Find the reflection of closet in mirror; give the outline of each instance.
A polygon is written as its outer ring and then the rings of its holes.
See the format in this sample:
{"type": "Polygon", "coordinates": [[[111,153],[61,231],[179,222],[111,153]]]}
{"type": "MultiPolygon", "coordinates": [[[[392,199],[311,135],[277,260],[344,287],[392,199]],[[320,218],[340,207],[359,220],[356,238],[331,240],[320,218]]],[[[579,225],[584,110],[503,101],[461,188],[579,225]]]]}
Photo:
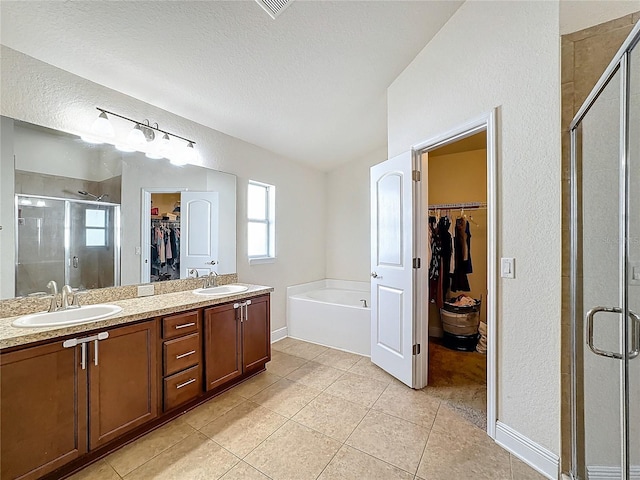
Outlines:
{"type": "Polygon", "coordinates": [[[79,289],[108,287],[119,285],[120,273],[119,269],[120,263],[119,236],[120,206],[116,204],[20,194],[16,196],[16,235],[17,241],[15,295],[20,296],[46,291],[46,285],[52,279],[61,286],[67,284],[79,289]]]}
{"type": "Polygon", "coordinates": [[[180,192],[174,193],[151,193],[151,207],[150,256],[150,282],[180,279],[180,192]]]}
{"type": "Polygon", "coordinates": [[[221,215],[220,210],[220,197],[228,196],[224,188],[219,191],[207,191],[195,192],[183,190],[157,188],[159,189],[143,189],[143,197],[142,268],[142,282],[153,282],[208,275],[212,272],[227,273],[227,266],[221,264],[220,258],[225,255],[227,247],[220,248],[221,215]]]}

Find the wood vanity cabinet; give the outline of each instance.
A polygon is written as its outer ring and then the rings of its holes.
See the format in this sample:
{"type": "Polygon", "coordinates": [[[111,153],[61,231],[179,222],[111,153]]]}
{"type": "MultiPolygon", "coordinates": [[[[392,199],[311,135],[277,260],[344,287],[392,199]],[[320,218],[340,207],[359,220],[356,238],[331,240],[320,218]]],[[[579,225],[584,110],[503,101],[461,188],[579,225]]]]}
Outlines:
{"type": "Polygon", "coordinates": [[[86,371],[81,369],[80,349],[64,348],[61,340],[52,343],[24,349],[0,355],[0,476],[1,480],[26,479],[35,479],[79,457],[87,451],[86,431],[87,421],[87,384],[86,371]]]}
{"type": "Polygon", "coordinates": [[[263,368],[265,363],[270,360],[270,295],[264,295],[240,301],[221,305],[206,309],[204,313],[205,349],[205,367],[206,389],[212,390],[254,369],[263,368]]]}
{"type": "MultiPolygon", "coordinates": [[[[0,475],[2,479],[30,479],[42,476],[156,417],[157,413],[157,400],[156,321],[148,321],[108,330],[108,338],[92,340],[72,346],[61,340],[0,355],[0,421],[0,475]]],[[[96,332],[78,335],[78,339],[96,336],[96,332]]]]}

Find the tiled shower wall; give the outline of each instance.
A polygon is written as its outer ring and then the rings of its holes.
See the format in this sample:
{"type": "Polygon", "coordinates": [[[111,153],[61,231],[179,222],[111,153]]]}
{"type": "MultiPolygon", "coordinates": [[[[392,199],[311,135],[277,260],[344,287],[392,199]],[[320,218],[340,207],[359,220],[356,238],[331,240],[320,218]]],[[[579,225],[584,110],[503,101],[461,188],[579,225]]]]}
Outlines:
{"type": "Polygon", "coordinates": [[[574,116],[640,17],[640,11],[630,15],[566,35],[562,36],[562,69],[561,73],[562,91],[562,154],[563,214],[562,225],[563,263],[562,267],[563,277],[562,286],[563,290],[562,329],[562,361],[561,365],[562,393],[561,415],[562,433],[561,469],[565,472],[570,471],[571,461],[571,412],[570,408],[571,390],[571,346],[570,287],[569,279],[570,269],[570,145],[569,126],[574,116]]]}

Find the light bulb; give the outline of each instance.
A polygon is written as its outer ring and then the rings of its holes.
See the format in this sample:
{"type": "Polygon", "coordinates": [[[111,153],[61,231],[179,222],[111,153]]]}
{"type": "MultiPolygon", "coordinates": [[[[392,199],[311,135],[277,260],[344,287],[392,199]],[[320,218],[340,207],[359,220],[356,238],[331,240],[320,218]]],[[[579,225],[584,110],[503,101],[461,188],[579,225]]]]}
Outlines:
{"type": "Polygon", "coordinates": [[[99,117],[93,122],[92,127],[92,131],[96,134],[103,137],[112,138],[116,135],[113,127],[104,111],[101,111],[99,117]]]}
{"type": "Polygon", "coordinates": [[[196,153],[193,142],[189,142],[185,148],[184,154],[185,162],[190,164],[194,164],[196,160],[196,153]]]}
{"type": "Polygon", "coordinates": [[[128,142],[134,146],[138,146],[142,145],[146,143],[146,138],[143,132],[139,123],[129,132],[128,138],[128,142]]]}
{"type": "Polygon", "coordinates": [[[152,150],[147,152],[146,152],[145,156],[150,159],[160,159],[164,158],[163,155],[160,154],[152,150]]]}

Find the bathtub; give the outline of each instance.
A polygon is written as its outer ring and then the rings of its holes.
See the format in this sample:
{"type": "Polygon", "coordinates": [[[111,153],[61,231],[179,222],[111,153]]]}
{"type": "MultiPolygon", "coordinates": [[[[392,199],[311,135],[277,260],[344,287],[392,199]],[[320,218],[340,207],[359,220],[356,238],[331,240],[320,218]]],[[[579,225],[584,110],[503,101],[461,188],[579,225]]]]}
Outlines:
{"type": "Polygon", "coordinates": [[[327,279],[324,280],[287,287],[287,332],[291,337],[363,355],[370,356],[371,329],[370,310],[370,284],[366,282],[358,282],[327,279]],[[363,306],[362,299],[366,300],[367,307],[363,306]]]}

